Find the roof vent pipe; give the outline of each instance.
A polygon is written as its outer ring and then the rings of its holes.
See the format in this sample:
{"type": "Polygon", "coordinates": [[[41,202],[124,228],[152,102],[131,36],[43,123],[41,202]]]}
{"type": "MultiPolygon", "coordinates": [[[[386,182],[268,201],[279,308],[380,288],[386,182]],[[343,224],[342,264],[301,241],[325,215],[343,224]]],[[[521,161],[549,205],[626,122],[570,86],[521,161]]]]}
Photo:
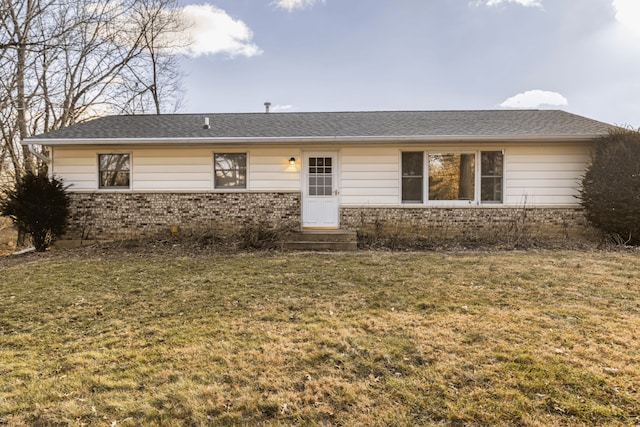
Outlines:
{"type": "Polygon", "coordinates": [[[210,124],[209,119],[210,118],[206,117],[204,119],[204,124],[203,129],[210,129],[210,124]]]}
{"type": "Polygon", "coordinates": [[[266,102],[264,103],[265,109],[265,113],[269,113],[270,112],[270,108],[271,104],[270,102],[266,102]]]}

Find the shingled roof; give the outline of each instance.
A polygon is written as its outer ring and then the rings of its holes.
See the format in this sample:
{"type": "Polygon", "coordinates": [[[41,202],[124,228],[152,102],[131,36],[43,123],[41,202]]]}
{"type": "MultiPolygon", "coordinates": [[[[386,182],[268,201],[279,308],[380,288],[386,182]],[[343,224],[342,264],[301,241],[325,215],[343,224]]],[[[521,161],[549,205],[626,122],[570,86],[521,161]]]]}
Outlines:
{"type": "Polygon", "coordinates": [[[158,143],[183,142],[284,141],[289,140],[330,141],[411,139],[438,140],[518,139],[587,139],[606,134],[611,125],[559,110],[485,110],[481,111],[397,111],[341,112],[263,113],[140,115],[107,116],[25,139],[24,144],[70,144],[154,142],[158,143]],[[204,127],[206,117],[209,121],[209,128],[204,127]]]}

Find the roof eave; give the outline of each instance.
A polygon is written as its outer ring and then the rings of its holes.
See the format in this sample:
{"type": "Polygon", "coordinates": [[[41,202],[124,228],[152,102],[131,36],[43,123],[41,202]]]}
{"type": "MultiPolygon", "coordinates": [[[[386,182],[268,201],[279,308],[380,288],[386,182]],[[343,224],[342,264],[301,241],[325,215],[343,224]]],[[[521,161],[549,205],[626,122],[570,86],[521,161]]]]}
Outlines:
{"type": "Polygon", "coordinates": [[[162,138],[69,138],[65,139],[33,138],[28,138],[22,141],[22,145],[28,145],[32,144],[49,146],[64,145],[170,145],[174,144],[183,145],[218,144],[311,144],[360,143],[364,144],[373,143],[396,143],[400,142],[409,143],[438,142],[543,142],[586,142],[602,135],[596,134],[580,134],[578,135],[427,135],[405,136],[331,136],[289,137],[228,137],[162,138]]]}

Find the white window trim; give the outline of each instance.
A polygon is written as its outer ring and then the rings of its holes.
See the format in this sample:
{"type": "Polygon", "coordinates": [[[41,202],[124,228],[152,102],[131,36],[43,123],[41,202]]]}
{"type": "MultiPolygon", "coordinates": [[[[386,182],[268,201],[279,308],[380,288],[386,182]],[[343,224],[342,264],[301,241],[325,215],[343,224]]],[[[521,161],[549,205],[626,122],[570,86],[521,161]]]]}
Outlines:
{"type": "Polygon", "coordinates": [[[97,152],[95,157],[96,159],[97,174],[96,187],[97,191],[104,192],[128,192],[132,191],[134,182],[133,179],[134,174],[133,173],[134,166],[133,165],[133,153],[129,151],[130,152],[118,151],[110,151],[106,152],[97,152]],[[127,187],[117,186],[119,187],[102,187],[100,184],[101,177],[100,160],[100,155],[115,155],[113,154],[124,155],[129,155],[129,186],[127,187]]]}
{"type": "Polygon", "coordinates": [[[477,175],[478,185],[477,189],[478,191],[477,197],[479,205],[484,206],[499,206],[504,205],[505,201],[506,193],[505,187],[506,183],[505,170],[506,172],[506,158],[504,149],[486,149],[478,151],[479,155],[477,167],[479,167],[477,175]],[[482,176],[481,163],[481,156],[482,152],[500,152],[502,155],[502,187],[501,191],[502,195],[502,201],[481,201],[481,180],[482,176]]]}
{"type": "Polygon", "coordinates": [[[399,202],[401,206],[410,207],[443,207],[441,208],[454,207],[483,206],[502,206],[505,204],[506,190],[506,157],[504,149],[490,149],[492,148],[473,150],[424,150],[407,148],[399,150],[398,157],[399,170],[398,174],[399,178],[399,202]],[[429,156],[434,154],[474,154],[475,158],[474,187],[474,200],[429,200],[429,156]],[[406,202],[402,200],[402,152],[423,152],[423,202],[406,202]],[[491,201],[481,202],[481,156],[482,152],[501,152],[503,157],[502,168],[502,201],[498,202],[491,201]]]}
{"type": "Polygon", "coordinates": [[[250,191],[250,152],[247,150],[240,150],[237,149],[233,150],[216,150],[212,151],[210,157],[212,162],[211,179],[211,184],[213,192],[223,192],[227,193],[240,192],[245,192],[250,191]],[[219,188],[215,186],[215,176],[216,172],[215,165],[215,154],[245,154],[246,158],[246,169],[245,184],[246,184],[244,188],[233,187],[227,188],[221,187],[219,188]]]}
{"type": "Polygon", "coordinates": [[[399,172],[398,170],[399,188],[399,203],[403,206],[424,206],[426,199],[426,189],[427,177],[425,175],[426,170],[427,155],[425,150],[413,149],[403,149],[399,151],[398,156],[399,172]],[[403,178],[402,161],[403,153],[415,153],[417,152],[421,152],[423,156],[422,162],[423,166],[422,177],[423,182],[422,187],[422,201],[404,201],[402,197],[403,197],[403,178]]]}

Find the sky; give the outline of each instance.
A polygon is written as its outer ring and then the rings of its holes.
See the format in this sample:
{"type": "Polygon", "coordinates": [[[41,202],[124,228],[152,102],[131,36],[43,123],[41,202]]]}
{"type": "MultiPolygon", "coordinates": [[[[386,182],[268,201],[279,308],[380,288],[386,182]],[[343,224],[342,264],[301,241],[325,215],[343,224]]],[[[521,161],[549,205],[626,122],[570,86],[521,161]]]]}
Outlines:
{"type": "Polygon", "coordinates": [[[560,109],[616,125],[640,128],[640,0],[214,0],[196,3],[179,0],[188,25],[186,31],[193,42],[182,61],[184,96],[182,112],[263,112],[266,100],[275,112],[402,110],[455,110],[521,108],[560,109]]]}

